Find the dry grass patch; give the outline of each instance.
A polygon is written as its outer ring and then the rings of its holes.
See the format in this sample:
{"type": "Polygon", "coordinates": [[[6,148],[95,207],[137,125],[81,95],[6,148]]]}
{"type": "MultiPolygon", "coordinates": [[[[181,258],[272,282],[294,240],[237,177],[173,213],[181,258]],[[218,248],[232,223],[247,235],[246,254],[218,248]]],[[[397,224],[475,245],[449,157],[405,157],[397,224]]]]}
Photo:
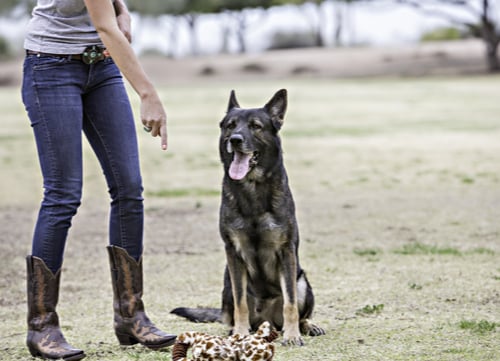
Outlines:
{"type": "MultiPolygon", "coordinates": [[[[219,306],[225,257],[217,226],[221,170],[217,152],[218,124],[226,108],[229,91],[235,88],[243,106],[260,106],[268,99],[262,96],[285,86],[290,94],[288,115],[282,132],[285,162],[295,198],[301,237],[300,258],[316,293],[315,321],[327,330],[327,336],[307,339],[305,348],[277,346],[275,361],[308,360],[394,360],[414,361],[496,360],[500,351],[499,337],[500,305],[498,256],[500,252],[500,138],[498,77],[424,79],[292,80],[233,83],[198,83],[160,89],[169,115],[169,152],[161,152],[158,139],[151,139],[138,125],[146,200],[145,245],[145,301],[150,318],[162,328],[177,333],[194,330],[224,335],[226,328],[219,324],[193,324],[168,314],[176,306],[219,306]]],[[[85,146],[84,200],[70,232],[63,271],[59,310],[64,333],[71,343],[86,350],[89,360],[171,360],[169,352],[152,352],[139,346],[120,348],[112,332],[112,300],[106,246],[108,196],[101,172],[92,152],[85,146]]],[[[0,352],[1,360],[31,360],[25,345],[26,320],[24,256],[29,252],[31,233],[42,189],[31,131],[16,89],[0,88],[3,127],[0,131],[0,201],[0,253],[5,261],[0,268],[0,331],[3,343],[0,352]]]]}

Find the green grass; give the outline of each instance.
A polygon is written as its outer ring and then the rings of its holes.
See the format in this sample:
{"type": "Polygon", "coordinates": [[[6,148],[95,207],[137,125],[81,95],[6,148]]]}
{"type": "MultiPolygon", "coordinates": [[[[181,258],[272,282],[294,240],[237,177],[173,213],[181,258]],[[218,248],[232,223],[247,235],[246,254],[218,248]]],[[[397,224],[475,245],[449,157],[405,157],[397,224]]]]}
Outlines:
{"type": "Polygon", "coordinates": [[[362,308],[361,308],[356,311],[356,315],[362,316],[373,315],[378,315],[382,312],[384,308],[384,304],[378,304],[374,305],[367,305],[362,308]]]}
{"type": "Polygon", "coordinates": [[[462,178],[461,176],[461,181],[466,184],[473,184],[475,182],[474,178],[467,176],[463,176],[462,178]]]}
{"type": "Polygon", "coordinates": [[[415,283],[410,283],[409,286],[410,289],[413,290],[422,290],[423,288],[423,286],[419,284],[415,283]]]}
{"type": "Polygon", "coordinates": [[[369,256],[371,257],[379,255],[381,252],[381,251],[377,249],[367,248],[365,249],[355,249],[353,250],[354,254],[358,255],[359,256],[369,256]]]}
{"type": "Polygon", "coordinates": [[[435,245],[430,245],[419,242],[415,242],[410,244],[406,244],[399,248],[393,250],[394,254],[409,255],[443,255],[458,256],[475,255],[473,254],[482,255],[495,256],[495,251],[491,249],[487,248],[481,247],[474,248],[468,251],[463,252],[458,249],[454,247],[449,247],[445,246],[443,247],[435,245]]]}
{"type": "Polygon", "coordinates": [[[489,248],[481,247],[477,247],[479,248],[475,248],[465,253],[467,254],[471,254],[486,255],[493,256],[497,253],[495,251],[489,248]]]}
{"type": "Polygon", "coordinates": [[[456,248],[450,247],[442,247],[435,245],[428,245],[423,243],[417,242],[412,243],[403,245],[401,248],[393,250],[394,253],[402,255],[442,255],[461,256],[464,254],[456,248]]]}
{"type": "Polygon", "coordinates": [[[495,332],[496,328],[500,325],[499,323],[492,322],[485,320],[476,321],[474,320],[462,320],[459,324],[460,329],[465,330],[469,330],[474,333],[482,335],[487,334],[485,333],[495,332]]]}

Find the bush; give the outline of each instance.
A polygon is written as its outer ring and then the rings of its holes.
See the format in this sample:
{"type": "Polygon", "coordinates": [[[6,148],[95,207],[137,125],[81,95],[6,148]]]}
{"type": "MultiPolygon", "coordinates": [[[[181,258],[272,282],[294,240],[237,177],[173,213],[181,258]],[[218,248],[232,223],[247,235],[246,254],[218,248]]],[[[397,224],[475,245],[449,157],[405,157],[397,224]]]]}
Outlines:
{"type": "Polygon", "coordinates": [[[466,36],[458,29],[453,27],[446,27],[442,28],[438,28],[423,34],[420,40],[424,42],[429,41],[442,41],[457,40],[462,39],[466,36]]]}
{"type": "Polygon", "coordinates": [[[315,35],[311,32],[275,32],[271,38],[271,42],[268,48],[269,50],[284,49],[302,48],[307,47],[312,47],[316,46],[316,40],[315,35]]]}
{"type": "Polygon", "coordinates": [[[4,37],[0,35],[0,59],[6,58],[10,56],[11,54],[10,46],[8,40],[4,37]]]}

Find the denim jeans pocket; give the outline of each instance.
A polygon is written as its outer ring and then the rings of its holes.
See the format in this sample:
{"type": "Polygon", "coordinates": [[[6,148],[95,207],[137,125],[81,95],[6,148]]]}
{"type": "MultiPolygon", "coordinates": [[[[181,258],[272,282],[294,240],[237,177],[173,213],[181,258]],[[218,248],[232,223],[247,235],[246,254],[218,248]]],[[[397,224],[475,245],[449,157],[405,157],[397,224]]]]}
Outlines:
{"type": "Polygon", "coordinates": [[[44,56],[38,57],[40,56],[33,55],[28,58],[29,61],[31,61],[32,69],[35,71],[45,70],[52,69],[56,68],[69,62],[70,60],[67,58],[56,57],[44,56]]]}

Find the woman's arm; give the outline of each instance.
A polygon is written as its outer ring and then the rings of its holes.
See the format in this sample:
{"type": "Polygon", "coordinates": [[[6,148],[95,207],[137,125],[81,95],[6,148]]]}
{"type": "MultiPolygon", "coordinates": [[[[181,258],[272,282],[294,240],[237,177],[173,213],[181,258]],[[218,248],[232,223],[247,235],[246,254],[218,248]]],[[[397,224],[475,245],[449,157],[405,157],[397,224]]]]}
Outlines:
{"type": "Polygon", "coordinates": [[[143,124],[152,128],[151,132],[152,136],[160,136],[162,149],[166,149],[167,145],[166,114],[156,90],[144,71],[131,47],[127,38],[120,29],[116,18],[117,14],[111,0],[84,0],[87,9],[93,23],[107,49],[120,70],[127,79],[141,99],[141,119],[143,124]]]}
{"type": "Polygon", "coordinates": [[[114,6],[117,21],[119,28],[125,36],[130,43],[132,42],[131,27],[131,20],[129,12],[124,0],[115,0],[113,4],[114,6]]]}

